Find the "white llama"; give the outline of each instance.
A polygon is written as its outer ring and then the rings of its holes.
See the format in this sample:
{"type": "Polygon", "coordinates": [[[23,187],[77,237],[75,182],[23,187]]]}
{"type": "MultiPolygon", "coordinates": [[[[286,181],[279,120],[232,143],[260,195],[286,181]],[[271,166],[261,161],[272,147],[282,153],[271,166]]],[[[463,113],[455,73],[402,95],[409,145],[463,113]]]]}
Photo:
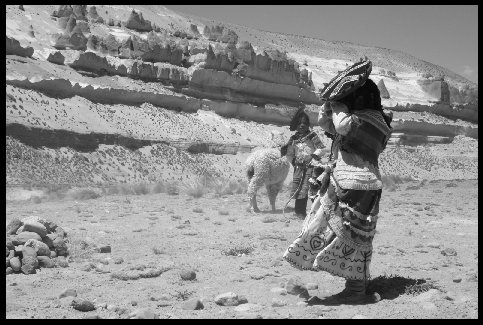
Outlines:
{"type": "Polygon", "coordinates": [[[252,207],[254,212],[260,212],[257,205],[256,195],[261,186],[265,184],[272,211],[275,211],[275,204],[276,198],[281,189],[290,169],[290,164],[286,157],[287,156],[281,157],[280,149],[271,148],[269,149],[261,149],[253,152],[246,160],[246,170],[249,184],[247,193],[249,198],[249,204],[246,209],[250,212],[252,207]]]}

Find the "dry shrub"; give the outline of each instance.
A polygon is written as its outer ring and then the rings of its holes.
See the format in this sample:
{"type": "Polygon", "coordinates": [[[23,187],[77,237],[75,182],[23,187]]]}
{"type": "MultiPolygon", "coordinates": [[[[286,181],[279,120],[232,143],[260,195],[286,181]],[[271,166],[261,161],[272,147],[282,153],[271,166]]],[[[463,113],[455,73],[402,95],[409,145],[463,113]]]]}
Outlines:
{"type": "Polygon", "coordinates": [[[179,182],[177,181],[169,181],[166,185],[166,190],[167,194],[172,195],[179,195],[179,188],[180,190],[179,182]]]}
{"type": "Polygon", "coordinates": [[[246,186],[242,183],[244,182],[235,180],[222,177],[218,177],[213,180],[211,188],[213,192],[217,196],[229,195],[236,194],[243,194],[246,190],[246,186]]]}
{"type": "Polygon", "coordinates": [[[166,187],[163,181],[160,180],[155,183],[152,188],[152,193],[157,194],[166,192],[166,187]]]}
{"type": "Polygon", "coordinates": [[[132,187],[135,195],[146,195],[150,193],[150,189],[148,184],[144,182],[140,182],[142,183],[133,184],[132,187]]]}
{"type": "Polygon", "coordinates": [[[40,197],[38,196],[34,196],[36,195],[32,196],[30,200],[34,203],[36,204],[40,204],[42,201],[40,197]]]}
{"type": "Polygon", "coordinates": [[[254,251],[254,247],[250,246],[235,246],[235,247],[224,250],[221,251],[221,254],[228,256],[237,256],[241,254],[243,254],[247,255],[250,253],[254,251]]]}
{"type": "Polygon", "coordinates": [[[80,261],[91,258],[95,251],[95,247],[88,244],[85,239],[85,234],[74,234],[73,236],[69,236],[68,240],[66,240],[66,244],[68,249],[69,255],[74,261],[80,261]]]}
{"type": "Polygon", "coordinates": [[[413,181],[412,177],[402,177],[398,175],[392,174],[388,174],[390,175],[384,175],[380,178],[383,184],[386,189],[387,190],[391,192],[399,188],[399,185],[404,183],[406,182],[413,181]]]}
{"type": "Polygon", "coordinates": [[[67,196],[72,199],[77,200],[83,200],[96,199],[102,196],[102,191],[96,188],[88,187],[83,188],[75,187],[67,191],[67,196]]]}

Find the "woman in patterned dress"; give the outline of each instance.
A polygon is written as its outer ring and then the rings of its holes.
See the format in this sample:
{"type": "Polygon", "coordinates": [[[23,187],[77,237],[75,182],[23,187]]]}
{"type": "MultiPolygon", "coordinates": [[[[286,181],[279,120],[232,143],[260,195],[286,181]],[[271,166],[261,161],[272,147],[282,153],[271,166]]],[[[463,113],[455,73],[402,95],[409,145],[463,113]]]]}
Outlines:
{"type": "Polygon", "coordinates": [[[366,59],[346,69],[328,83],[322,91],[322,97],[326,102],[320,111],[318,123],[324,130],[333,136],[332,154],[333,162],[328,168],[330,177],[326,178],[329,183],[326,193],[316,198],[309,214],[305,220],[300,234],[283,255],[284,259],[296,267],[306,270],[323,270],[346,279],[345,290],[328,298],[323,302],[336,304],[362,302],[365,298],[365,289],[367,280],[370,276],[369,268],[372,254],[372,242],[375,233],[382,190],[381,176],[378,167],[378,156],[384,149],[391,132],[390,124],[392,117],[383,111],[379,91],[376,84],[368,78],[372,68],[372,63],[366,59]]]}
{"type": "Polygon", "coordinates": [[[290,130],[296,132],[289,140],[287,144],[281,148],[281,155],[286,156],[287,160],[291,163],[294,169],[291,197],[295,199],[295,215],[303,220],[306,216],[306,210],[308,198],[309,186],[309,179],[312,175],[312,167],[310,163],[314,159],[318,162],[322,155],[324,146],[317,134],[309,129],[309,116],[300,108],[292,119],[290,126],[290,130]]]}

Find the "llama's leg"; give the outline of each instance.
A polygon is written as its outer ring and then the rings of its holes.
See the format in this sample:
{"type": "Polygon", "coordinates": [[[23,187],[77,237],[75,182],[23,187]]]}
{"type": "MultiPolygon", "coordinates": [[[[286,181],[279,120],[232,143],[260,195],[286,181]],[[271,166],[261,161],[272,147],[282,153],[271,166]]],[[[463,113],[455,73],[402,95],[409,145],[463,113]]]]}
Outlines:
{"type": "Polygon", "coordinates": [[[280,182],[268,185],[266,185],[267,192],[272,210],[274,212],[276,211],[275,204],[277,195],[278,195],[283,185],[284,180],[280,181],[280,182]]]}
{"type": "Polygon", "coordinates": [[[252,207],[254,212],[261,212],[258,208],[256,198],[256,194],[259,189],[263,184],[264,181],[263,178],[256,177],[259,175],[254,175],[256,176],[252,177],[249,183],[247,192],[248,196],[250,202],[248,208],[247,206],[247,211],[251,211],[252,207]]]}

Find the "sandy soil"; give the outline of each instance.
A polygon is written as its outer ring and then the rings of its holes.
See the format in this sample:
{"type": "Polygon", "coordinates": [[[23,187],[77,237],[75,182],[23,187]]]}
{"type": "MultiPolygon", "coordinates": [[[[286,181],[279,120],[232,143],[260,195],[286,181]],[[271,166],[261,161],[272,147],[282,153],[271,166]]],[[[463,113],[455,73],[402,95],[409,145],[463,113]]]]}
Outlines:
{"type": "MultiPolygon", "coordinates": [[[[318,289],[309,291],[309,295],[321,298],[339,292],[343,287],[344,280],[322,272],[300,271],[279,260],[287,246],[299,233],[302,221],[291,217],[292,208],[284,216],[281,211],[270,213],[267,196],[258,197],[261,214],[244,213],[245,196],[241,194],[216,198],[211,193],[197,199],[184,194],[176,195],[163,194],[139,196],[108,196],[86,201],[56,201],[37,204],[19,199],[6,202],[6,221],[33,215],[50,218],[66,229],[71,240],[84,239],[97,245],[110,244],[112,253],[96,253],[85,260],[81,259],[78,252],[70,258],[69,266],[65,268],[42,269],[35,275],[14,274],[6,277],[6,318],[79,318],[95,315],[105,318],[119,318],[138,308],[149,308],[162,318],[234,318],[244,316],[233,308],[214,304],[214,297],[227,291],[246,296],[248,303],[263,305],[262,309],[254,313],[266,318],[350,318],[357,317],[380,318],[478,318],[478,203],[478,181],[443,181],[427,183],[418,188],[416,183],[403,184],[397,191],[383,193],[371,271],[373,277],[392,274],[413,279],[432,279],[436,288],[416,296],[401,294],[373,303],[358,305],[323,306],[307,306],[299,296],[274,294],[270,290],[285,283],[291,275],[299,275],[304,283],[317,283],[318,289]],[[118,270],[149,264],[154,263],[171,268],[158,277],[124,281],[110,277],[118,270]],[[117,312],[100,307],[93,311],[84,313],[69,307],[70,298],[58,299],[59,292],[67,288],[75,289],[79,296],[98,304],[105,303],[124,308],[117,312]],[[203,310],[182,310],[183,298],[200,298],[204,305],[203,310]],[[241,246],[254,246],[254,251],[244,256],[226,256],[220,252],[241,246]],[[82,270],[86,262],[99,263],[100,259],[109,263],[103,266],[106,273],[82,270]],[[196,279],[192,281],[181,280],[179,273],[183,268],[196,271],[196,279]],[[442,256],[441,251],[447,248],[456,249],[457,256],[442,256]],[[286,302],[284,307],[272,307],[273,298],[286,302]],[[120,264],[112,263],[119,256],[125,260],[120,264]]],[[[277,207],[281,208],[288,198],[288,192],[283,192],[278,196],[277,207]]]]}

